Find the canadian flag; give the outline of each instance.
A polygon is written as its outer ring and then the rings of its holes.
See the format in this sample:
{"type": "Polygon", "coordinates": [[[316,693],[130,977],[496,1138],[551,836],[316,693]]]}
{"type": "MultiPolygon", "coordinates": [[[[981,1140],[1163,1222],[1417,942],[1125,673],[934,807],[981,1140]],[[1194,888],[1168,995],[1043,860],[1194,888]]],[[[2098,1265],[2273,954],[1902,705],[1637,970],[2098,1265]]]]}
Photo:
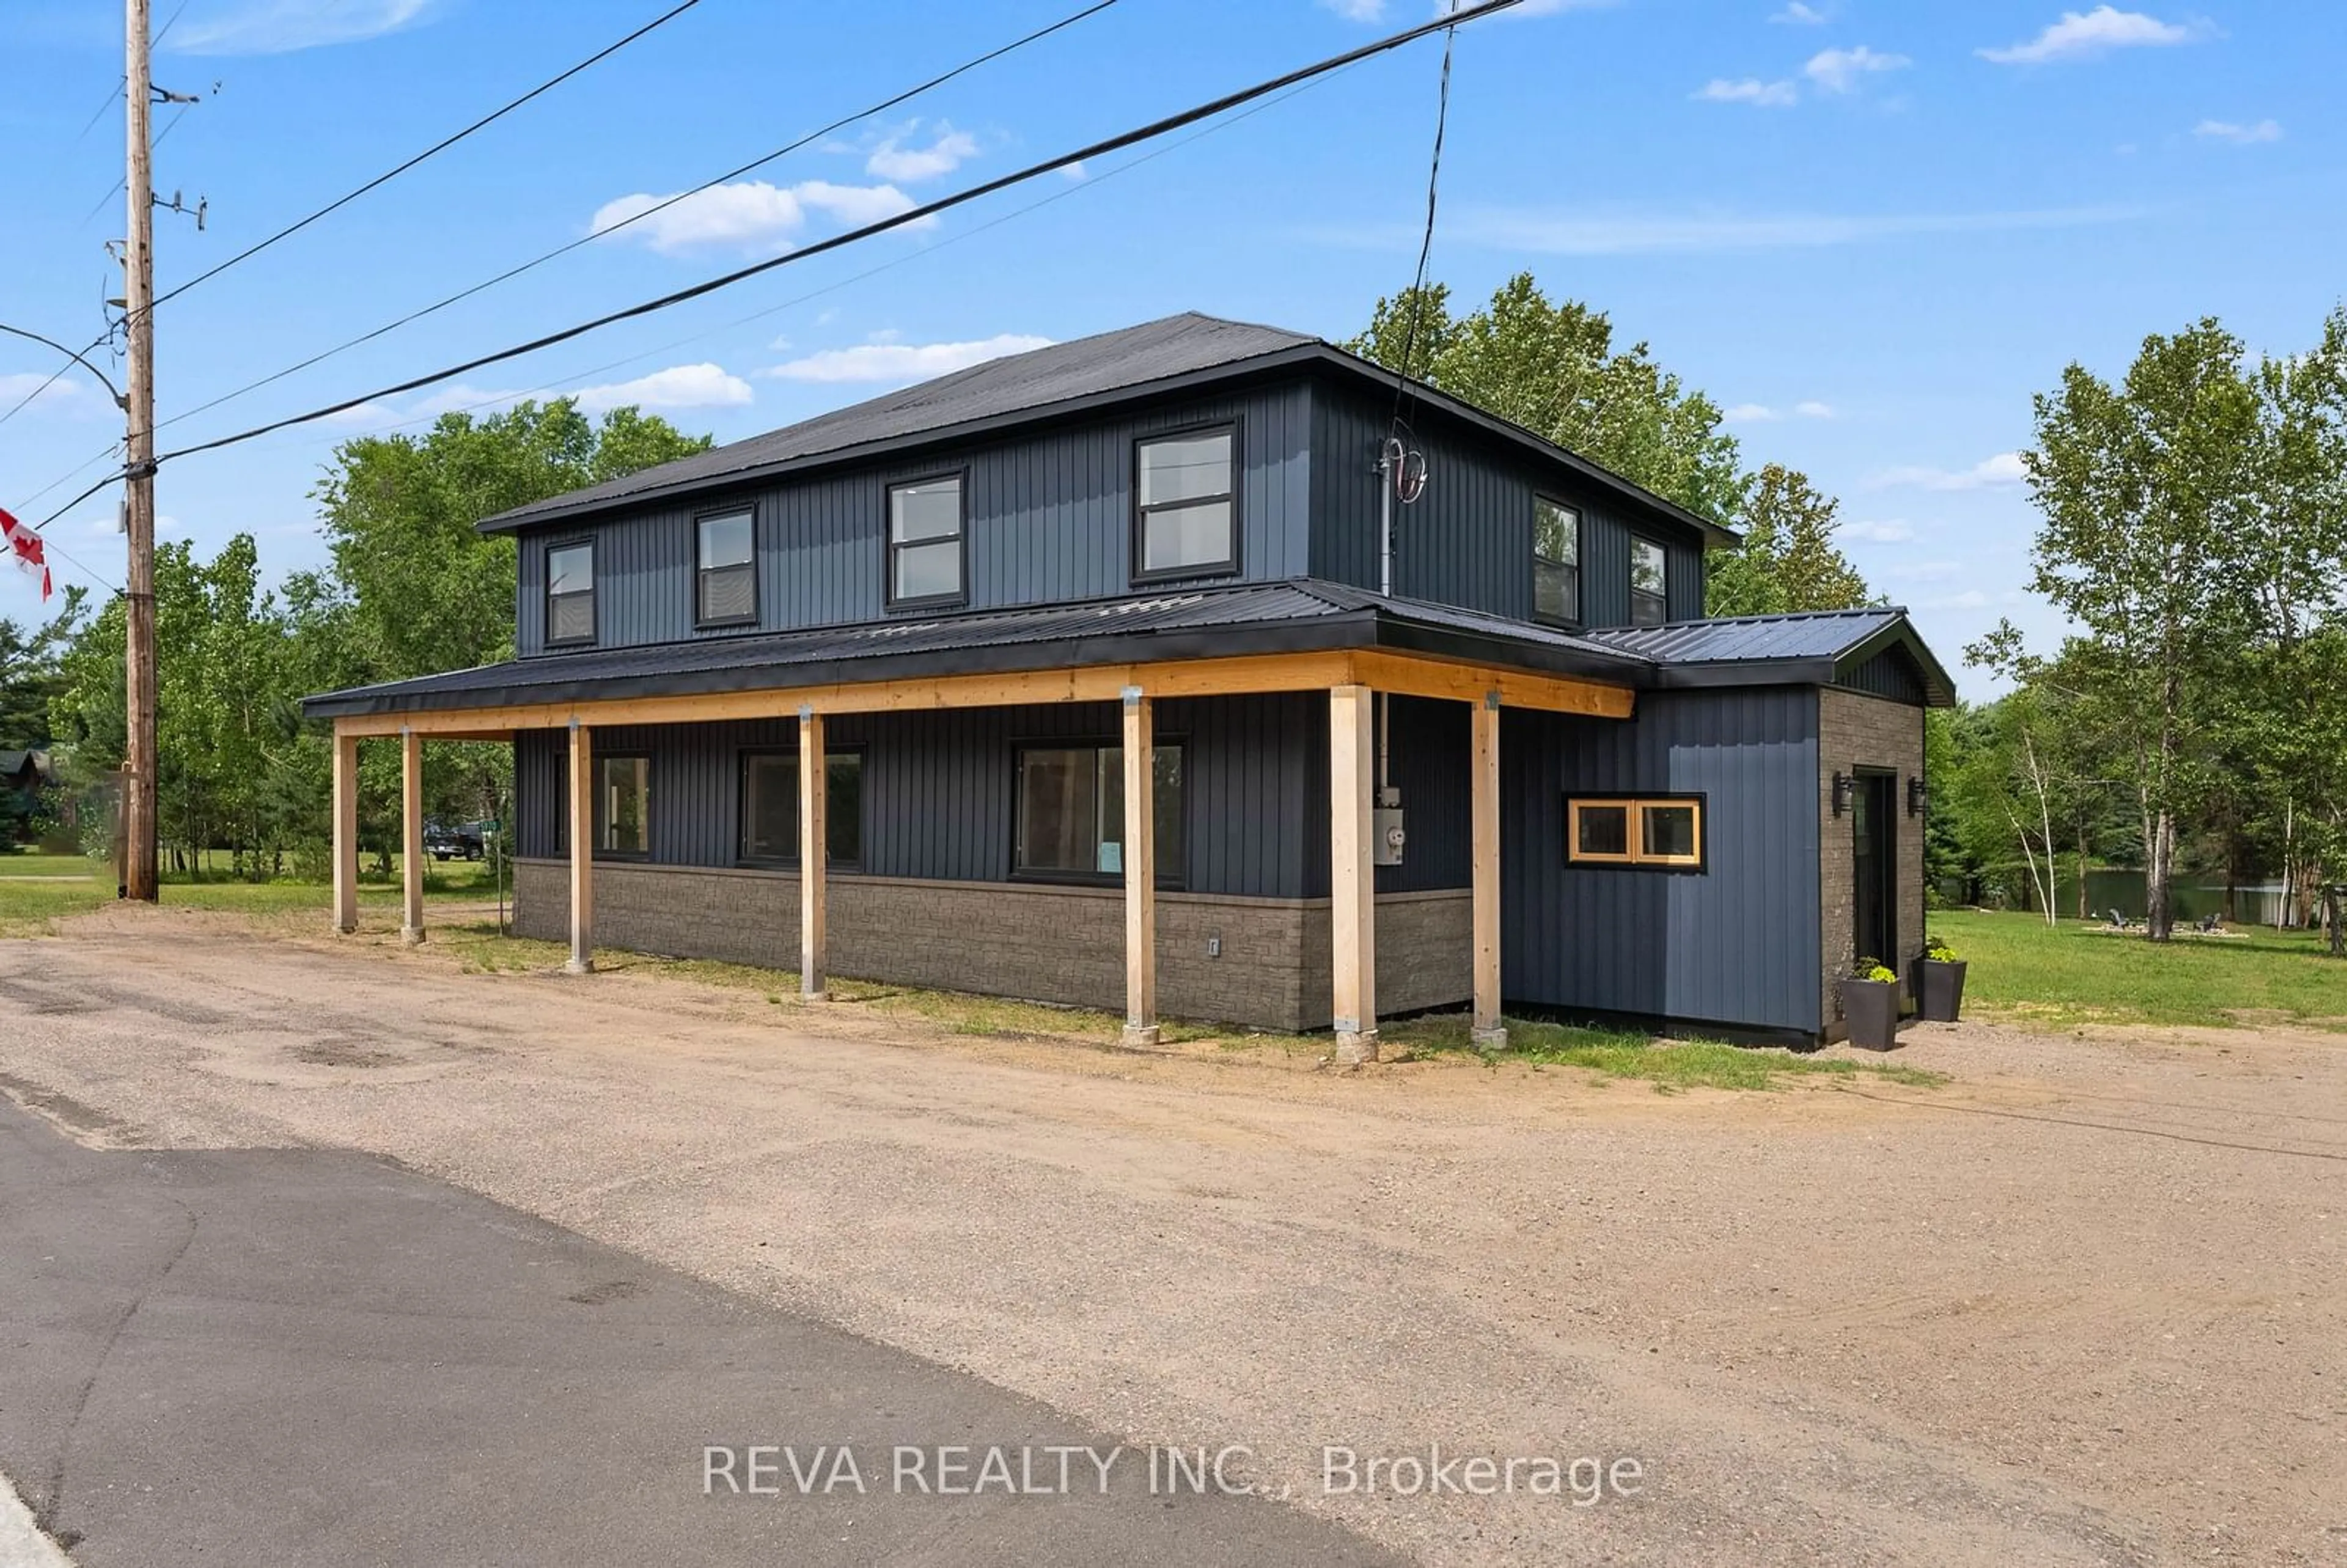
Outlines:
{"type": "Polygon", "coordinates": [[[42,536],[5,510],[0,508],[0,537],[23,570],[39,578],[42,598],[45,602],[53,595],[53,582],[45,557],[45,545],[42,536]]]}

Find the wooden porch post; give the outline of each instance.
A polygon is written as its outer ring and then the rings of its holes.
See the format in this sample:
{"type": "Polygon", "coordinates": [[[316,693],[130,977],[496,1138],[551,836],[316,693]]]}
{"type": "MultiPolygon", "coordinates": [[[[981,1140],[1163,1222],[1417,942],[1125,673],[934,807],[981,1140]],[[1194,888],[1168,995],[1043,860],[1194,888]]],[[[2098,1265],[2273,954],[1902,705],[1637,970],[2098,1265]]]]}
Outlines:
{"type": "Polygon", "coordinates": [[[1373,709],[1370,688],[1356,684],[1333,687],[1330,693],[1331,919],[1333,1020],[1338,1061],[1350,1064],[1376,1061],[1378,1052],[1375,989],[1375,886],[1373,847],[1373,709]]]}
{"type": "Polygon", "coordinates": [[[422,737],[410,729],[402,729],[403,786],[402,791],[404,916],[401,939],[409,946],[424,942],[424,869],[425,859],[423,820],[422,737]]]}
{"type": "Polygon", "coordinates": [[[826,998],[827,932],[827,767],[824,715],[805,703],[799,709],[800,745],[798,774],[799,799],[799,852],[801,895],[801,995],[810,1001],[826,998]]]}
{"type": "Polygon", "coordinates": [[[1153,1048],[1157,1045],[1155,865],[1153,788],[1153,702],[1137,685],[1124,688],[1122,748],[1123,798],[1122,866],[1124,887],[1127,1011],[1122,1039],[1128,1048],[1153,1048]]]}
{"type": "Polygon", "coordinates": [[[334,736],[333,759],[332,847],[333,926],[338,932],[350,933],[357,929],[358,815],[358,737],[337,727],[334,736]]]}
{"type": "Polygon", "coordinates": [[[1508,1036],[1501,1023],[1500,784],[1500,704],[1497,692],[1488,693],[1472,708],[1471,776],[1472,1042],[1479,1050],[1504,1050],[1508,1036]]]}
{"type": "Polygon", "coordinates": [[[595,782],[593,776],[591,735],[589,728],[573,717],[569,728],[569,754],[570,953],[565,970],[579,975],[591,973],[593,967],[592,908],[593,905],[592,873],[595,782]]]}

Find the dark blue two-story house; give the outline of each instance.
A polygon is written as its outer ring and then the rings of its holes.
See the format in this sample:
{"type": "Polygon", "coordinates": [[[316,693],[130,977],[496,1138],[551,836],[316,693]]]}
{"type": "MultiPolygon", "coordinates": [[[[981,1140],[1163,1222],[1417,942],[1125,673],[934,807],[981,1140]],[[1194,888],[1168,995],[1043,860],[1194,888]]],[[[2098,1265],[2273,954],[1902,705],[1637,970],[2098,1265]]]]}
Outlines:
{"type": "MultiPolygon", "coordinates": [[[[1374,1055],[1378,1016],[1467,1003],[1489,1040],[1508,1007],[1799,1041],[1836,1034],[1835,981],[1863,954],[1904,970],[1922,941],[1923,709],[1953,701],[1950,680],[1897,609],[1715,621],[1703,617],[1706,551],[1736,542],[1725,530],[1518,426],[1386,372],[1311,336],[1189,314],[996,361],[780,430],[484,520],[519,541],[518,656],[508,663],[310,698],[336,731],[336,922],[355,927],[356,748],[364,738],[405,738],[409,838],[421,835],[417,755],[426,736],[515,745],[518,928],[569,941],[580,972],[598,945],[792,968],[815,996],[829,973],[1114,1009],[1143,1040],[1164,1014],[1336,1033],[1347,1057],[1374,1055]]],[[[421,854],[411,854],[407,930],[422,939],[421,854]]]]}

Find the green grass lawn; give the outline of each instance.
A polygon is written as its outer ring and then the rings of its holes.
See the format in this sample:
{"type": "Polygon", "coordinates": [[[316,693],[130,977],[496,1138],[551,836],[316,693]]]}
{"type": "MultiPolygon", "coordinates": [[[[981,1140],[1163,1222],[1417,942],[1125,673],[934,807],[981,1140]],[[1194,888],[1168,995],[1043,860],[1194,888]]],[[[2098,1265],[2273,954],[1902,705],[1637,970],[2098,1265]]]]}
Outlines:
{"type": "MultiPolygon", "coordinates": [[[[80,856],[0,853],[0,938],[46,935],[54,919],[89,912],[116,899],[112,866],[80,856]]],[[[285,877],[256,883],[231,879],[221,871],[199,878],[167,873],[161,879],[160,902],[167,906],[268,914],[329,909],[332,890],[325,884],[285,877]]],[[[426,870],[427,898],[477,900],[496,897],[485,863],[432,863],[426,870]]],[[[395,905],[402,894],[395,860],[395,875],[386,878],[371,867],[363,869],[359,892],[363,905],[395,905]]]]}
{"type": "MultiPolygon", "coordinates": [[[[1510,1018],[1505,1020],[1510,1046],[1502,1060],[1587,1070],[1605,1078],[1649,1080],[1662,1092],[1693,1087],[1757,1090],[1778,1089],[1782,1079],[1870,1077],[1922,1088],[1945,1082],[1943,1075],[1901,1065],[1804,1055],[1779,1049],[1739,1046],[1713,1040],[1658,1040],[1640,1032],[1611,1030],[1510,1018]]],[[[1385,1024],[1380,1038],[1427,1053],[1472,1051],[1469,1019],[1450,1013],[1385,1024]]]]}
{"type": "Polygon", "coordinates": [[[2050,929],[2040,917],[2014,913],[1934,911],[1929,925],[1967,960],[1966,1012],[2016,1023],[2064,1029],[2088,1022],[2227,1026],[2280,1020],[2347,1032],[2347,961],[2330,958],[2314,933],[2236,927],[2241,934],[2221,938],[2179,935],[2169,944],[2152,944],[2137,933],[2099,933],[2092,923],[2066,921],[2050,929]]]}

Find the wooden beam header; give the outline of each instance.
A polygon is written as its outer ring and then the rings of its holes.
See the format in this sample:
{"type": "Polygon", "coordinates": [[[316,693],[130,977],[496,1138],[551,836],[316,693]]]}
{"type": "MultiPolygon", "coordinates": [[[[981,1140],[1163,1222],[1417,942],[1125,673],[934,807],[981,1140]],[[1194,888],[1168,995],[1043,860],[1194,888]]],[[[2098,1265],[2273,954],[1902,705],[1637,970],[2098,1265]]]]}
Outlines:
{"type": "Polygon", "coordinates": [[[1502,706],[1618,719],[1632,717],[1635,696],[1630,687],[1379,650],[1337,650],[1292,653],[755,690],[342,716],[333,721],[336,734],[350,737],[391,736],[406,730],[436,739],[507,740],[516,730],[629,724],[692,723],[825,714],[922,711],[1068,702],[1119,702],[1130,687],[1159,699],[1317,690],[1356,684],[1403,695],[1481,702],[1495,693],[1502,706]]]}

